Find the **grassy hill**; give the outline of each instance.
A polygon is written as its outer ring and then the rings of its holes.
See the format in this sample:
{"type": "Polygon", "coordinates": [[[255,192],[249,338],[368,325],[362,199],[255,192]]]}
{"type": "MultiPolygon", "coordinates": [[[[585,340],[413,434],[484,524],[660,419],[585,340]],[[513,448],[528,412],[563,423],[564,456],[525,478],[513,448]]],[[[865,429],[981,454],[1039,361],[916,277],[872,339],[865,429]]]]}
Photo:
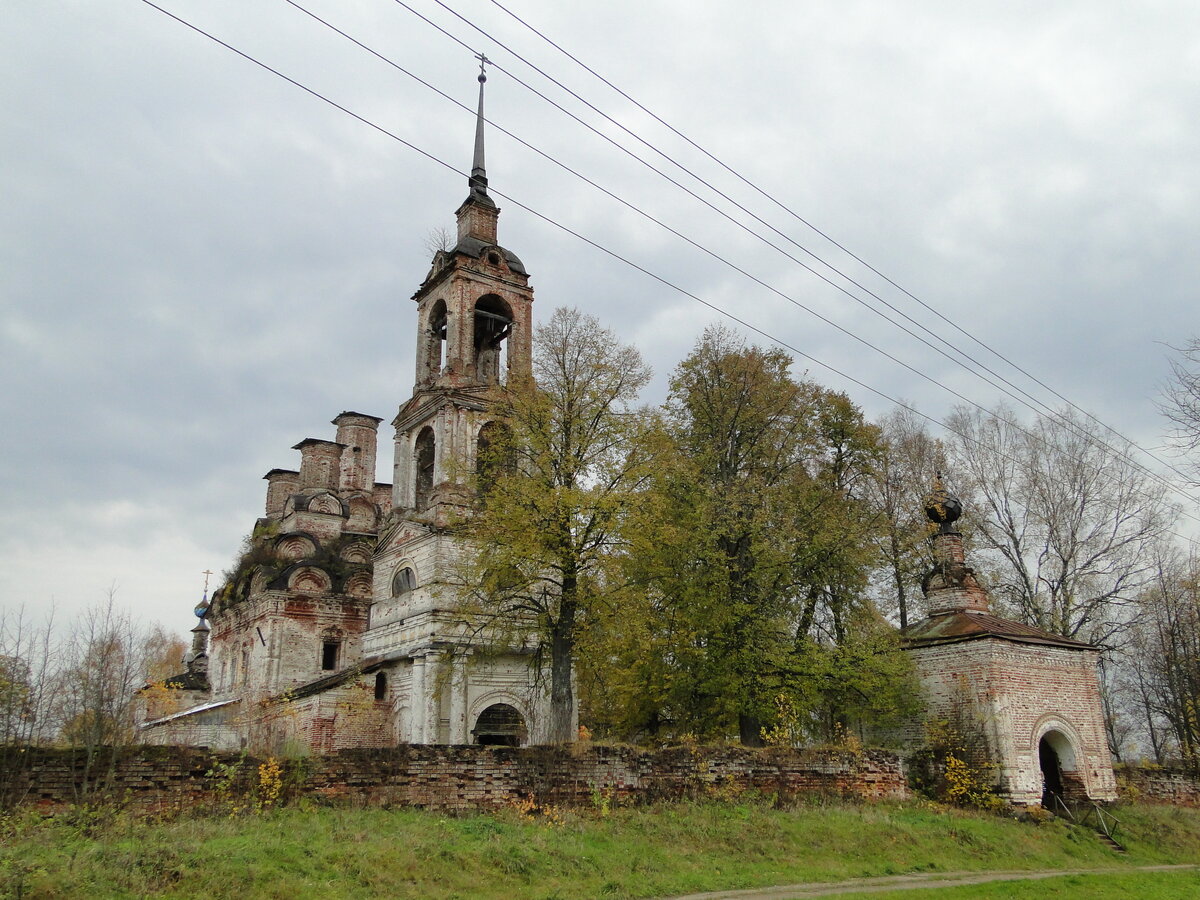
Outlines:
{"type": "MultiPolygon", "coordinates": [[[[262,812],[183,814],[153,822],[111,810],[81,811],[46,820],[26,812],[0,820],[0,895],[7,897],[121,897],[356,898],[630,898],[900,873],[968,870],[1129,868],[1150,863],[1200,863],[1200,810],[1132,805],[1118,811],[1129,853],[1117,854],[1086,832],[1054,820],[1037,824],[921,803],[857,805],[831,803],[778,810],[765,801],[737,799],[610,810],[599,796],[595,808],[582,810],[507,810],[499,814],[456,817],[414,810],[291,808],[262,812]]],[[[1139,896],[1190,896],[1200,882],[1195,873],[1107,876],[1089,885],[1086,876],[1073,876],[1082,894],[1055,893],[1052,881],[938,891],[937,896],[1036,896],[1123,896],[1103,890],[1145,885],[1139,896]]]]}

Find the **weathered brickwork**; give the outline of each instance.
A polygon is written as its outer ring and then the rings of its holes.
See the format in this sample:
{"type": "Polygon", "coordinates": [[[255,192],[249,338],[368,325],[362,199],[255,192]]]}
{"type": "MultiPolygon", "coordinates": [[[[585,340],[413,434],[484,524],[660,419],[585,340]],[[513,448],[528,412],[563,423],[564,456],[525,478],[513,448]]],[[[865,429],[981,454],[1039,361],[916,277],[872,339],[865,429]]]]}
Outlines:
{"type": "Polygon", "coordinates": [[[378,418],[351,411],[337,415],[335,440],[307,438],[293,447],[300,452],[299,468],[268,471],[265,510],[231,576],[216,590],[198,641],[180,678],[199,687],[174,703],[144,702],[141,739],[153,744],[188,744],[203,739],[215,747],[265,749],[296,745],[315,752],[410,743],[540,743],[548,738],[547,681],[533,665],[532,642],[513,628],[481,630],[454,613],[468,555],[459,527],[476,502],[477,457],[495,425],[492,410],[509,381],[531,378],[533,288],[518,256],[496,244],[499,209],[488,195],[481,162],[470,182],[470,194],[458,209],[458,243],[435,253],[431,268],[415,295],[417,344],[415,388],[394,417],[394,485],[375,484],[378,418]]]}
{"type": "Polygon", "coordinates": [[[998,763],[997,776],[1001,792],[1017,803],[1030,804],[1041,802],[1043,788],[1038,749],[1042,738],[1052,732],[1065,736],[1074,752],[1061,754],[1063,771],[1081,779],[1084,793],[1092,799],[1115,800],[1116,790],[1104,726],[1095,652],[1015,643],[1000,638],[911,649],[925,692],[928,716],[953,721],[970,720],[984,732],[992,759],[998,763]]]}
{"type": "Polygon", "coordinates": [[[1186,806],[1200,806],[1200,774],[1185,769],[1155,766],[1122,766],[1117,769],[1116,776],[1122,797],[1147,802],[1186,806]]]}
{"type": "MultiPolygon", "coordinates": [[[[330,802],[377,806],[408,806],[461,811],[502,807],[521,797],[543,803],[588,805],[600,791],[617,802],[643,802],[702,796],[727,797],[749,790],[786,796],[831,795],[868,799],[903,798],[909,794],[902,762],[896,754],[876,749],[854,754],[837,751],[752,750],[741,748],[671,748],[652,751],[594,746],[522,748],[436,745],[407,745],[389,749],[353,750],[287,761],[288,781],[297,793],[330,802]]],[[[230,753],[210,753],[198,748],[142,747],[120,753],[111,765],[111,776],[86,790],[81,755],[67,750],[32,749],[0,760],[0,793],[8,802],[52,812],[88,798],[109,799],[142,809],[186,808],[216,801],[221,778],[209,774],[218,762],[239,769],[236,792],[250,792],[259,760],[230,753]]],[[[96,770],[110,771],[107,758],[96,770]]]]}
{"type": "MultiPolygon", "coordinates": [[[[946,723],[995,766],[996,787],[1003,796],[1018,805],[1053,804],[1053,795],[1068,799],[1112,800],[1118,796],[1107,741],[1097,669],[1098,651],[1086,643],[990,614],[988,596],[966,561],[962,538],[955,525],[963,510],[960,501],[947,492],[938,481],[924,508],[936,531],[930,536],[935,565],[921,582],[930,614],[903,630],[903,645],[913,660],[924,691],[927,720],[946,723]]],[[[907,738],[913,746],[923,740],[916,723],[907,738]]]]}

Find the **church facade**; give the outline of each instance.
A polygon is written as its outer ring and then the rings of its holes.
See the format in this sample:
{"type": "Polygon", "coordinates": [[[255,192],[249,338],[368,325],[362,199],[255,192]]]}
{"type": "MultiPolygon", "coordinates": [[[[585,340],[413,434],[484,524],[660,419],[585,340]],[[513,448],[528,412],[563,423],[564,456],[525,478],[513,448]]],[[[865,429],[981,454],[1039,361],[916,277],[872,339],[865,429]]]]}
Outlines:
{"type": "Polygon", "coordinates": [[[436,253],[430,271],[415,294],[417,335],[415,388],[394,419],[394,483],[375,482],[379,417],[345,411],[333,419],[334,439],[309,438],[298,443],[299,468],[268,471],[265,509],[226,583],[200,605],[187,670],[157,690],[143,691],[142,739],[149,743],[191,744],[225,748],[290,746],[317,752],[401,743],[524,744],[545,740],[549,687],[536,665],[533,638],[519,628],[478,628],[458,610],[462,581],[469,576],[469,547],[458,531],[475,503],[475,462],[493,427],[490,411],[508,379],[531,375],[533,291],[521,259],[497,243],[498,208],[488,194],[483,150],[483,73],[469,195],[457,210],[457,243],[436,253]]]}

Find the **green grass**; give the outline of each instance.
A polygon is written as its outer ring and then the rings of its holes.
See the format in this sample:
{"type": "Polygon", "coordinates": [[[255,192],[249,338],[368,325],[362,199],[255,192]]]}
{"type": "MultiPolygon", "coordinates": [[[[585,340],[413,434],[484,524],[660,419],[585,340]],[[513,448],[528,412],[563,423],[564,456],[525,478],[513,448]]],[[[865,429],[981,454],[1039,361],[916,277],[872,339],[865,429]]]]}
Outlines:
{"type": "MultiPolygon", "coordinates": [[[[1118,900],[1176,900],[1200,896],[1200,869],[1180,872],[1117,873],[1098,875],[1067,875],[1028,881],[1004,881],[950,888],[907,890],[897,895],[904,900],[958,900],[982,898],[1004,898],[1008,900],[1043,900],[1048,897],[1063,900],[1118,900]]],[[[879,893],[852,893],[837,895],[840,900],[877,900],[879,893]]]]}
{"type": "MultiPolygon", "coordinates": [[[[559,898],[652,897],[701,891],[915,872],[1022,869],[1076,869],[1200,861],[1200,811],[1136,806],[1120,812],[1130,853],[1117,855],[1086,833],[1053,821],[1039,825],[919,804],[827,805],[775,811],[766,803],[735,801],[668,804],[634,809],[562,811],[557,822],[510,813],[456,817],[418,811],[338,808],[290,809],[238,816],[196,815],[156,823],[113,812],[77,813],[46,820],[24,813],[0,823],[0,897],[134,897],[343,898],[559,898]]],[[[1147,884],[1158,878],[1167,897],[1173,885],[1195,885],[1192,875],[1154,873],[1120,875],[1147,884]]],[[[972,887],[978,897],[981,891],[1039,890],[1039,897],[1050,892],[1049,882],[972,887]]]]}

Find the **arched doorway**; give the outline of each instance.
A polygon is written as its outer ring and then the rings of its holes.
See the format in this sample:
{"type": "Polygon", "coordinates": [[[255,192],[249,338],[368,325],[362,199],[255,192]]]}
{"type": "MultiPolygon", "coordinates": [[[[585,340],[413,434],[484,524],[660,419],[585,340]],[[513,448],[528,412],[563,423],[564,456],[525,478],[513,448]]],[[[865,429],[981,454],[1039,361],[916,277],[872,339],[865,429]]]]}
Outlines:
{"type": "Polygon", "coordinates": [[[1056,797],[1062,800],[1080,799],[1087,796],[1077,770],[1074,749],[1069,738],[1060,731],[1052,730],[1044,734],[1038,743],[1038,756],[1043,788],[1042,795],[1042,807],[1053,810],[1058,804],[1054,801],[1056,797]]]}
{"type": "Polygon", "coordinates": [[[479,715],[472,733],[475,743],[480,745],[501,746],[522,746],[526,741],[527,732],[524,721],[519,711],[511,705],[504,703],[497,703],[488,707],[479,715]]]}
{"type": "Polygon", "coordinates": [[[1044,736],[1039,743],[1039,762],[1043,787],[1041,805],[1047,809],[1053,809],[1055,805],[1055,797],[1062,797],[1063,788],[1059,758],[1048,739],[1044,736]]]}

